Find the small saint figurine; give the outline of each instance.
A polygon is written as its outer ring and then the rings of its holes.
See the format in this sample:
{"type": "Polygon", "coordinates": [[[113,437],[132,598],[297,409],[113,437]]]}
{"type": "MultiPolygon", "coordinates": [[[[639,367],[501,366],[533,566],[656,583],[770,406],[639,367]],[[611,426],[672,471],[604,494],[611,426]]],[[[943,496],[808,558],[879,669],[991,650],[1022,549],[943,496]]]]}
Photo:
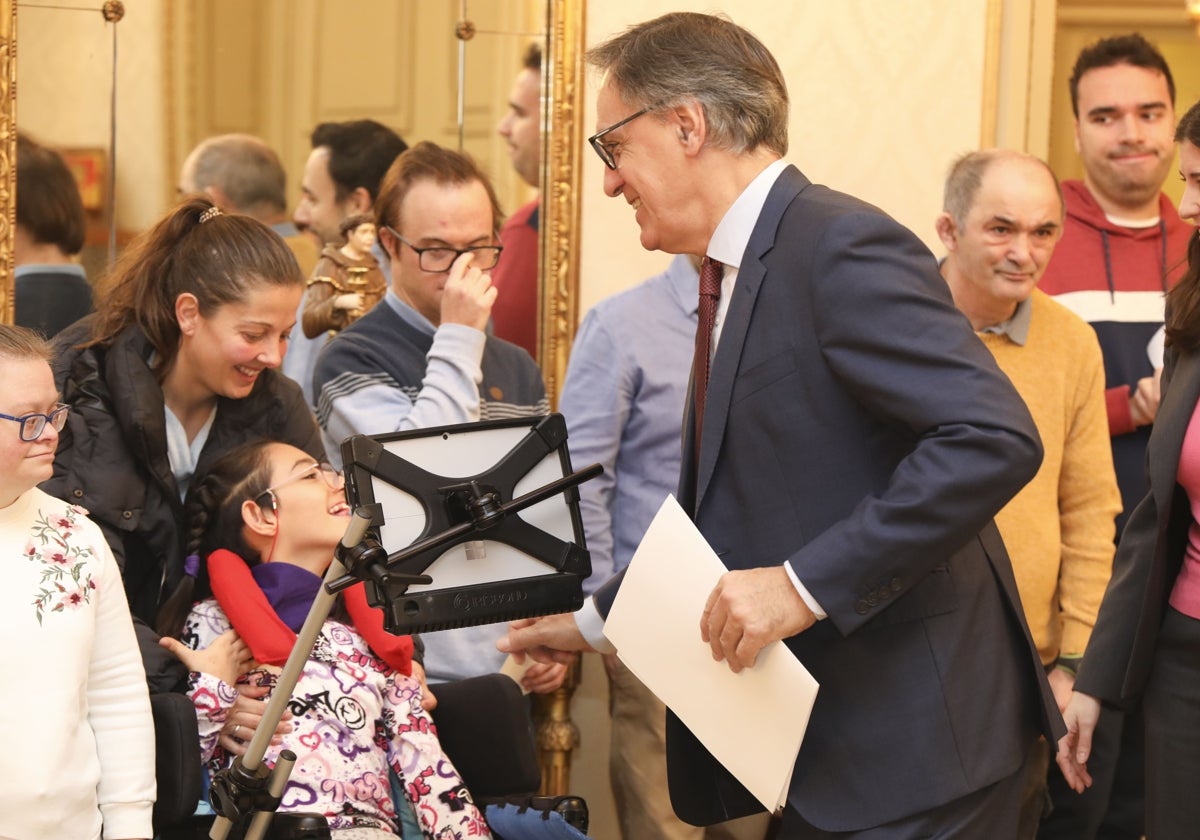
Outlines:
{"type": "Polygon", "coordinates": [[[338,228],[347,241],[339,248],[332,244],[325,246],[308,284],[303,306],[302,325],[305,336],[312,339],[326,332],[336,332],[346,327],[377,303],[386,292],[387,283],[371,250],[377,239],[376,225],[370,214],[355,214],[345,219],[338,228]]]}

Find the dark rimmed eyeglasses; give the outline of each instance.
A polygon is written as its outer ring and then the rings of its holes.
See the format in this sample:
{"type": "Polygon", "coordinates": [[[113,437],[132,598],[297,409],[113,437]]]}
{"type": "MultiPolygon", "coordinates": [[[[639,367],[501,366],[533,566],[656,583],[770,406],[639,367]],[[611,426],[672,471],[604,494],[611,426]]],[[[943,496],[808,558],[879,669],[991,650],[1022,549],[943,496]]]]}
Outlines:
{"type": "Polygon", "coordinates": [[[319,475],[330,489],[339,489],[343,483],[343,474],[327,462],[317,462],[300,472],[263,491],[255,498],[256,502],[266,497],[274,499],[276,491],[290,484],[315,477],[319,475]]]}
{"type": "Polygon", "coordinates": [[[603,142],[602,138],[612,132],[654,109],[647,107],[605,128],[588,138],[588,142],[608,168],[614,170],[618,169],[618,162],[612,148],[617,144],[603,142]]]}
{"type": "Polygon", "coordinates": [[[30,413],[19,416],[0,414],[0,419],[10,420],[19,423],[19,438],[25,442],[32,442],[37,440],[43,433],[48,422],[55,431],[62,431],[65,425],[70,406],[65,404],[59,404],[49,413],[30,413]]]}
{"type": "Polygon", "coordinates": [[[503,246],[496,245],[474,246],[462,249],[458,249],[442,246],[421,248],[414,245],[389,226],[383,227],[398,241],[412,250],[418,255],[418,262],[421,270],[431,273],[442,273],[450,270],[455,260],[462,254],[469,253],[474,255],[474,266],[482,270],[489,270],[497,265],[503,246]]]}

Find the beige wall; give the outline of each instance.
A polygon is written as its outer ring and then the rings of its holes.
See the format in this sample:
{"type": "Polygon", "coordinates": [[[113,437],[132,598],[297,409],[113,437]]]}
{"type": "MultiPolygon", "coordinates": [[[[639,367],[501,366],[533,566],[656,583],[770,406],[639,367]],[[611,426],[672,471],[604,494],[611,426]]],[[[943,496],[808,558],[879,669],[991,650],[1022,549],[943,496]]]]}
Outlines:
{"type": "MultiPolygon", "coordinates": [[[[916,232],[926,243],[934,244],[933,220],[940,209],[940,187],[946,168],[953,157],[980,145],[988,0],[915,0],[903,3],[850,0],[836,3],[803,0],[788,4],[742,3],[725,7],[733,20],[755,32],[775,54],[787,78],[791,100],[790,159],[812,180],[853,194],[882,207],[916,232]]],[[[611,201],[601,194],[602,164],[590,154],[585,157],[583,197],[582,312],[603,297],[657,271],[668,262],[666,256],[641,252],[632,213],[623,201],[611,201]]],[[[712,3],[680,0],[590,3],[587,20],[588,42],[595,42],[634,23],[672,10],[719,11],[712,3]]],[[[594,81],[590,80],[585,125],[595,127],[594,81]]]]}
{"type": "MultiPolygon", "coordinates": [[[[112,86],[113,26],[103,22],[97,3],[85,10],[49,9],[18,3],[18,128],[53,146],[108,149],[112,86]]],[[[126,16],[117,27],[117,187],[118,227],[138,229],[153,223],[165,209],[159,186],[172,177],[165,168],[165,128],[162,118],[163,35],[162,31],[164,7],[161,0],[125,0],[126,16]]]]}

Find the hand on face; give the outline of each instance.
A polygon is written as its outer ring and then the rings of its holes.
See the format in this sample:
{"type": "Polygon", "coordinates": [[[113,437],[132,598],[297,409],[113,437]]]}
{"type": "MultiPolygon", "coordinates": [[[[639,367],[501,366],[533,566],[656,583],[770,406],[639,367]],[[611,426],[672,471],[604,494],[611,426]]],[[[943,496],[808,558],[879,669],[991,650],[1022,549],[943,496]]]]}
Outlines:
{"type": "Polygon", "coordinates": [[[486,327],[497,295],[489,274],[473,266],[474,254],[464,253],[457,258],[450,269],[441,297],[441,323],[457,323],[483,331],[486,327]]]}

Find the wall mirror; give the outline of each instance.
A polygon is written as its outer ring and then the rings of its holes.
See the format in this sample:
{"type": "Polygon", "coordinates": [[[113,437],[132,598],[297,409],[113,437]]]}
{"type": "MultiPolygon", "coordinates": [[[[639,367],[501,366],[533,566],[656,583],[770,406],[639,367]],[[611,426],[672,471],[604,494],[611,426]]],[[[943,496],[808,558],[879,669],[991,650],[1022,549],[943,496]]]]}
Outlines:
{"type": "MultiPolygon", "coordinates": [[[[259,135],[280,153],[289,176],[289,202],[295,202],[311,129],[318,122],[368,116],[393,127],[409,142],[424,139],[467,149],[494,178],[504,209],[510,213],[535,194],[513,171],[504,141],[496,134],[523,51],[533,39],[543,43],[542,190],[538,358],[551,396],[560,388],[576,318],[578,188],[583,0],[458,0],[454,2],[362,0],[350,7],[335,0],[187,0],[162,4],[129,0],[122,22],[108,25],[101,14],[102,0],[0,0],[0,84],[5,84],[0,195],[5,211],[0,236],[10,243],[13,219],[14,128],[29,128],[41,141],[56,147],[108,149],[113,113],[118,147],[115,222],[102,221],[94,241],[111,231],[119,244],[161,215],[174,199],[179,168],[188,151],[205,136],[236,131],[259,135]],[[44,72],[43,54],[67,50],[74,78],[44,72]],[[114,77],[114,25],[120,52],[117,105],[109,111],[114,77]],[[17,89],[18,55],[27,75],[17,89]]],[[[12,320],[11,246],[0,256],[0,319],[12,320]]]]}
{"type": "MultiPolygon", "coordinates": [[[[186,153],[203,137],[234,131],[260,135],[280,153],[289,176],[289,203],[294,207],[312,126],[321,121],[371,117],[395,128],[408,142],[423,139],[466,148],[494,178],[505,210],[510,212],[534,194],[514,173],[504,141],[496,134],[524,48],[535,38],[543,41],[538,358],[553,401],[560,389],[578,314],[578,239],[584,0],[360,0],[352,6],[336,0],[127,0],[124,20],[106,24],[97,0],[0,0],[0,319],[10,324],[13,316],[13,232],[15,221],[15,135],[19,126],[54,148],[98,148],[111,158],[109,134],[117,136],[115,219],[101,219],[100,248],[111,230],[118,244],[157,219],[175,201],[178,173],[186,153]],[[44,63],[43,50],[68,56],[72,78],[44,63]],[[18,87],[18,38],[33,60],[18,87]],[[110,106],[114,78],[118,84],[117,107],[110,106]],[[20,102],[26,102],[27,125],[22,125],[20,102]],[[459,38],[465,20],[472,37],[459,38]],[[459,97],[460,60],[465,84],[459,97]]],[[[549,699],[538,738],[544,753],[543,784],[547,792],[566,792],[570,752],[579,739],[568,715],[568,689],[549,699]]]]}

